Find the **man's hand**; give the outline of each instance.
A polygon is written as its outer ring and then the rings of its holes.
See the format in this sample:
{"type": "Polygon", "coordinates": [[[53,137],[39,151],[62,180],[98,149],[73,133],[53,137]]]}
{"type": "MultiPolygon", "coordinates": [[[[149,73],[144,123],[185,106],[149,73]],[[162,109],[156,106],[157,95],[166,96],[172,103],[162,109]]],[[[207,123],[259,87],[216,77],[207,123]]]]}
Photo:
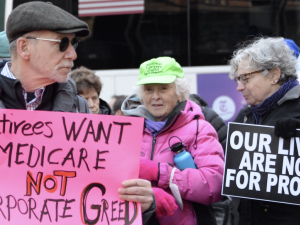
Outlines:
{"type": "Polygon", "coordinates": [[[122,182],[122,184],[123,188],[118,189],[119,196],[121,200],[137,202],[141,203],[142,212],[146,211],[151,205],[153,201],[153,191],[150,182],[146,180],[140,179],[134,179],[130,180],[127,180],[122,182]]]}

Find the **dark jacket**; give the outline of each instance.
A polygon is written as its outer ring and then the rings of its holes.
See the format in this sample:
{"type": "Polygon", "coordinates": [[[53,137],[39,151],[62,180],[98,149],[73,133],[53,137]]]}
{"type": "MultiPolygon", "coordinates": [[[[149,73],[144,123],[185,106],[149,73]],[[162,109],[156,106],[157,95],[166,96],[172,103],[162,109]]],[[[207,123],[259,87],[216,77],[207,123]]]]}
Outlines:
{"type": "MultiPolygon", "coordinates": [[[[36,110],[53,111],[68,112],[78,112],[78,100],[76,92],[76,87],[73,80],[69,79],[66,83],[54,83],[50,85],[46,86],[43,96],[42,101],[36,110]]],[[[14,109],[26,109],[26,105],[23,94],[21,82],[17,79],[11,79],[7,77],[0,75],[0,94],[1,108],[14,109]]],[[[88,108],[83,111],[86,113],[90,113],[88,108]]]]}
{"type": "Polygon", "coordinates": [[[100,98],[99,99],[99,113],[97,114],[109,115],[113,115],[113,112],[108,103],[100,98]]]}
{"type": "MultiPolygon", "coordinates": [[[[226,146],[227,132],[227,127],[224,121],[223,120],[213,109],[209,108],[207,102],[199,96],[195,94],[191,94],[190,99],[199,105],[200,105],[201,109],[206,121],[210,123],[214,128],[217,132],[219,141],[221,144],[225,155],[226,146]]],[[[224,197],[221,201],[213,203],[212,206],[214,214],[216,219],[216,223],[219,225],[230,225],[234,224],[234,217],[233,215],[231,199],[226,196],[224,196],[224,197]]]]}
{"type": "MultiPolygon", "coordinates": [[[[239,225],[253,225],[251,224],[259,225],[264,225],[268,224],[277,225],[285,225],[287,224],[292,225],[300,223],[300,206],[293,205],[281,203],[276,203],[264,201],[245,199],[240,199],[239,210],[240,215],[239,225]]],[[[267,125],[274,126],[276,121],[280,119],[295,118],[300,119],[300,84],[292,89],[281,99],[262,116],[259,119],[259,125],[267,125]]],[[[239,114],[234,122],[251,124],[255,124],[255,119],[253,114],[249,107],[244,107],[239,113],[239,114]]]]}
{"type": "MultiPolygon", "coordinates": [[[[8,60],[1,59],[0,57],[0,68],[1,68],[4,67],[7,61],[8,60]]],[[[2,69],[0,69],[0,70],[1,70],[2,69]]]]}
{"type": "Polygon", "coordinates": [[[219,141],[221,144],[223,148],[224,154],[226,149],[227,127],[223,119],[212,109],[208,107],[208,105],[204,99],[203,99],[199,96],[195,94],[191,94],[189,98],[193,101],[199,105],[200,105],[201,109],[206,121],[210,123],[215,129],[217,132],[219,141]]]}
{"type": "Polygon", "coordinates": [[[215,129],[217,132],[219,141],[221,144],[223,148],[224,153],[225,153],[226,147],[227,129],[227,127],[224,121],[223,120],[213,109],[206,107],[201,106],[201,109],[206,121],[210,123],[215,129]]]}

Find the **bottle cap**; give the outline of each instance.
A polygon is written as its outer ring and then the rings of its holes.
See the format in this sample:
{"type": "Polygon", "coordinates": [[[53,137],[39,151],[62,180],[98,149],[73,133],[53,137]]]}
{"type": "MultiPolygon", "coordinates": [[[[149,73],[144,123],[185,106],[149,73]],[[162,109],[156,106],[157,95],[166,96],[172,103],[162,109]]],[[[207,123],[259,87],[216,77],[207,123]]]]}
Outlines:
{"type": "Polygon", "coordinates": [[[182,142],[177,142],[175,143],[171,146],[170,147],[171,151],[176,153],[183,150],[184,146],[182,142]]]}

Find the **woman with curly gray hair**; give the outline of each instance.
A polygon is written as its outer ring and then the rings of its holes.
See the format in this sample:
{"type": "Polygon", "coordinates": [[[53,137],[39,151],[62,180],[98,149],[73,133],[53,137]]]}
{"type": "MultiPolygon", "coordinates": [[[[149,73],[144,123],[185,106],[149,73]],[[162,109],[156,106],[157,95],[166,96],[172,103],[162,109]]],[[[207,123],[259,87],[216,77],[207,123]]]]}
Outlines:
{"type": "MultiPolygon", "coordinates": [[[[290,139],[295,133],[295,127],[300,117],[300,88],[295,69],[296,59],[293,55],[293,51],[288,46],[283,38],[262,37],[255,40],[251,43],[234,52],[233,56],[230,62],[231,67],[230,78],[235,80],[237,84],[237,91],[241,92],[246,101],[248,106],[241,110],[235,121],[241,123],[275,126],[275,135],[290,139]]],[[[246,199],[240,199],[239,212],[239,224],[243,225],[288,224],[290,225],[299,224],[300,218],[300,206],[256,200],[246,199]]]]}

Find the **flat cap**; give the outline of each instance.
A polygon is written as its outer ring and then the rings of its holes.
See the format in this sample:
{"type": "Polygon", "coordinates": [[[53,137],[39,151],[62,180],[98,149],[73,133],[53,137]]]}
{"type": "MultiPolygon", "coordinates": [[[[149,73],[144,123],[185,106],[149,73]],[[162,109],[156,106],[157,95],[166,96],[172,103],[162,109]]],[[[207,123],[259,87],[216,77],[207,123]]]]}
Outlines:
{"type": "Polygon", "coordinates": [[[10,42],[29,32],[40,30],[47,30],[59,33],[74,33],[77,35],[75,36],[84,37],[89,34],[89,30],[88,25],[71,14],[56,6],[49,2],[34,1],[22,4],[16,7],[11,13],[8,18],[6,26],[6,31],[9,42],[10,42]]]}
{"type": "Polygon", "coordinates": [[[6,35],[6,33],[7,32],[3,31],[1,32],[0,33],[0,58],[8,58],[12,57],[10,55],[9,44],[8,39],[6,35]]]}

